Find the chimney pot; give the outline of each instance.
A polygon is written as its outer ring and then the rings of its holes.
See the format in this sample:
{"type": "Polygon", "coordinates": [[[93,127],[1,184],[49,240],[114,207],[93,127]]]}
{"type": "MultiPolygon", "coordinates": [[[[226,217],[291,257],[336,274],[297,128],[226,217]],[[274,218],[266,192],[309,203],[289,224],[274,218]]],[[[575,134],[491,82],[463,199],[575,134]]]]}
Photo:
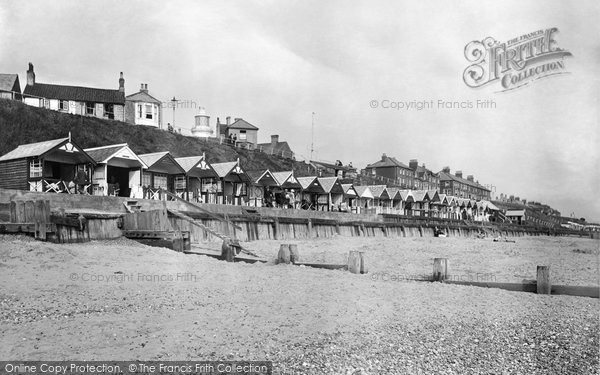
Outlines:
{"type": "Polygon", "coordinates": [[[120,72],[119,85],[119,91],[124,93],[125,89],[124,88],[124,79],[123,72],[120,72]]]}
{"type": "Polygon", "coordinates": [[[462,178],[463,174],[462,176],[462,171],[456,171],[455,174],[456,177],[462,178]]]}
{"type": "Polygon", "coordinates": [[[474,176],[472,175],[468,175],[467,178],[467,180],[473,182],[474,180],[474,176]]]}
{"type": "Polygon", "coordinates": [[[29,67],[27,71],[27,85],[32,86],[35,84],[35,78],[34,67],[32,63],[30,61],[29,63],[29,67]]]}

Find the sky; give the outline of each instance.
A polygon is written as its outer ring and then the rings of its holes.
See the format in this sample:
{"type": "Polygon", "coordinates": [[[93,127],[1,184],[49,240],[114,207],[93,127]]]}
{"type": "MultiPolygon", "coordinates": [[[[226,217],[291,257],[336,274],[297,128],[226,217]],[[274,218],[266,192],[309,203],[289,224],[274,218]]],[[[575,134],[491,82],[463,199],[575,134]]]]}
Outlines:
{"type": "MultiPolygon", "coordinates": [[[[458,170],[493,188],[495,195],[503,193],[549,204],[566,216],[586,217],[588,221],[600,222],[600,201],[594,191],[600,184],[598,102],[600,91],[600,3],[596,1],[269,1],[18,1],[0,0],[0,73],[18,73],[24,89],[28,62],[34,63],[37,82],[117,89],[119,72],[124,72],[126,95],[139,91],[140,83],[147,83],[151,94],[166,103],[174,96],[181,101],[175,115],[175,126],[188,132],[200,107],[204,107],[212,123],[227,116],[240,117],[259,127],[259,142],[269,142],[271,133],[288,142],[299,159],[310,158],[311,142],[314,146],[313,160],[340,161],[362,168],[380,159],[383,152],[407,164],[412,158],[436,172],[448,165],[453,173],[458,170]],[[556,27],[555,43],[573,55],[564,59],[566,73],[538,80],[519,89],[502,92],[498,83],[472,89],[463,82],[463,72],[470,64],[464,53],[467,43],[493,37],[501,43],[535,31],[556,27]],[[391,102],[433,101],[434,105],[423,110],[390,108],[391,102]],[[438,108],[439,101],[472,103],[472,108],[438,108]],[[477,100],[494,102],[492,108],[476,108],[477,100]]],[[[172,108],[164,108],[164,122],[173,122],[172,108]]]]}

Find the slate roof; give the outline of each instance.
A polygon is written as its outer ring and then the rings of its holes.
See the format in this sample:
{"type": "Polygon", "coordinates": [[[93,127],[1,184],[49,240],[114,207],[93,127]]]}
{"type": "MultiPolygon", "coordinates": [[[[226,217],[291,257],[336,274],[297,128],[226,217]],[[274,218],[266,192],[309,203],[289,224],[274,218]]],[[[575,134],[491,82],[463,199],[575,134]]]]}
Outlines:
{"type": "Polygon", "coordinates": [[[227,126],[227,129],[236,129],[255,130],[259,130],[259,128],[255,126],[240,118],[236,120],[231,124],[227,126]]]}
{"type": "Polygon", "coordinates": [[[85,149],[86,153],[92,157],[97,163],[102,162],[127,145],[126,143],[122,144],[112,145],[106,147],[96,148],[85,149]]]}
{"type": "Polygon", "coordinates": [[[355,191],[357,192],[359,197],[364,198],[374,198],[372,191],[370,190],[368,186],[362,185],[357,185],[359,186],[354,186],[355,191]]]}
{"type": "Polygon", "coordinates": [[[36,83],[33,85],[26,85],[23,95],[49,99],[70,100],[84,102],[89,102],[104,103],[124,105],[125,101],[124,93],[118,90],[104,89],[75,86],[36,83]]]}
{"type": "Polygon", "coordinates": [[[381,198],[385,199],[390,197],[386,190],[386,185],[372,185],[374,186],[369,186],[369,188],[373,194],[374,198],[381,198]]]}
{"type": "Polygon", "coordinates": [[[388,187],[386,190],[387,190],[389,197],[392,200],[402,199],[399,188],[388,187]]]}
{"type": "Polygon", "coordinates": [[[155,98],[146,92],[142,91],[140,91],[140,92],[126,96],[125,99],[126,101],[139,102],[147,102],[151,103],[162,104],[163,103],[159,100],[155,98]]]}
{"type": "MultiPolygon", "coordinates": [[[[16,74],[6,74],[0,73],[0,91],[12,91],[16,80],[18,83],[18,75],[16,74]]],[[[20,88],[19,86],[19,90],[20,92],[20,88]]]]}
{"type": "Polygon", "coordinates": [[[236,166],[237,165],[237,161],[233,161],[235,162],[230,162],[216,163],[212,164],[212,166],[215,171],[220,178],[227,176],[236,166]]]}
{"type": "Polygon", "coordinates": [[[306,176],[304,177],[297,177],[297,179],[301,186],[303,190],[309,188],[314,181],[318,181],[316,176],[306,176]]]}
{"type": "Polygon", "coordinates": [[[410,169],[407,165],[399,161],[395,158],[386,156],[384,159],[368,165],[367,166],[366,168],[390,167],[400,167],[408,169],[410,169]]]}
{"type": "Polygon", "coordinates": [[[153,168],[155,172],[157,168],[161,169],[161,173],[176,174],[181,173],[185,173],[184,169],[178,164],[168,151],[164,151],[162,152],[151,153],[138,155],[139,158],[145,163],[149,170],[153,171],[153,168]]]}
{"type": "Polygon", "coordinates": [[[203,158],[203,156],[199,155],[201,156],[195,156],[185,157],[175,158],[175,161],[184,169],[186,173],[188,172],[198,164],[203,158]]]}
{"type": "Polygon", "coordinates": [[[450,180],[462,183],[469,186],[476,187],[483,190],[490,191],[491,193],[491,190],[473,181],[470,181],[466,179],[441,171],[442,172],[439,172],[440,181],[446,181],[450,180]]]}
{"type": "Polygon", "coordinates": [[[343,188],[345,194],[350,195],[358,195],[355,189],[354,188],[353,184],[342,184],[342,188],[343,188]]]}
{"type": "Polygon", "coordinates": [[[274,146],[271,142],[267,143],[260,143],[256,146],[262,148],[262,151],[265,152],[275,154],[281,154],[282,152],[287,153],[292,153],[291,149],[286,141],[282,141],[284,142],[277,142],[274,146]]]}
{"type": "Polygon", "coordinates": [[[415,199],[410,190],[400,190],[400,194],[402,199],[402,201],[408,202],[409,200],[414,202],[415,200],[415,199]]]}
{"type": "Polygon", "coordinates": [[[335,193],[339,193],[339,190],[343,190],[342,189],[341,185],[337,184],[339,187],[338,191],[333,191],[337,181],[338,181],[338,177],[320,177],[317,179],[323,188],[323,190],[327,193],[333,192],[335,193]]]}
{"type": "Polygon", "coordinates": [[[59,139],[52,140],[23,145],[19,145],[17,148],[6,154],[0,157],[0,161],[12,160],[30,157],[37,157],[42,155],[49,151],[58,146],[65,141],[68,141],[68,137],[59,139]]]}

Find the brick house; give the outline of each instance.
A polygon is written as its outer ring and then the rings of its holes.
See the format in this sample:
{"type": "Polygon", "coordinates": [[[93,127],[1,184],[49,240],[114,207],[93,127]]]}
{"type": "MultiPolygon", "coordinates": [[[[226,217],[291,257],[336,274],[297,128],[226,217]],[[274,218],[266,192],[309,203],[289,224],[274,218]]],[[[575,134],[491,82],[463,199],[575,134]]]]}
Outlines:
{"type": "Polygon", "coordinates": [[[29,63],[29,68],[27,72],[27,84],[23,92],[23,99],[24,103],[32,106],[45,108],[61,112],[80,115],[89,116],[105,119],[112,119],[121,121],[125,121],[125,102],[123,73],[121,71],[119,82],[119,88],[115,90],[111,89],[104,89],[85,87],[50,84],[36,82],[35,74],[33,64],[29,63]]]}
{"type": "Polygon", "coordinates": [[[388,156],[384,153],[379,161],[368,165],[365,169],[365,173],[368,175],[384,177],[393,181],[395,185],[399,186],[405,189],[410,189],[414,187],[415,175],[415,171],[405,164],[397,160],[396,158],[388,156]]]}
{"type": "Polygon", "coordinates": [[[450,167],[445,167],[439,174],[439,192],[457,197],[480,200],[490,200],[491,190],[475,181],[472,175],[467,176],[467,179],[463,178],[462,171],[456,171],[454,175],[450,173],[450,167]]]}

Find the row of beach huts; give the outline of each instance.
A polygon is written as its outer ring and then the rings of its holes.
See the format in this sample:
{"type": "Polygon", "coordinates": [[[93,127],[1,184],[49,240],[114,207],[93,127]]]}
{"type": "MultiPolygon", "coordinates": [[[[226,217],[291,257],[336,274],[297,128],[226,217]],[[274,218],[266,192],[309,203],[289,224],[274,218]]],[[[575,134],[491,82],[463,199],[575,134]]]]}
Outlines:
{"type": "Polygon", "coordinates": [[[248,206],[360,213],[391,214],[488,221],[499,209],[490,202],[483,200],[478,201],[441,194],[435,190],[403,190],[382,185],[368,186],[357,186],[345,183],[337,177],[296,176],[294,171],[246,170],[239,159],[230,162],[208,163],[206,155],[174,157],[167,151],[136,155],[127,144],[118,144],[82,149],[70,137],[23,145],[0,157],[0,188],[25,190],[50,193],[82,194],[100,196],[119,196],[140,199],[171,199],[173,195],[192,202],[248,206]]]}

